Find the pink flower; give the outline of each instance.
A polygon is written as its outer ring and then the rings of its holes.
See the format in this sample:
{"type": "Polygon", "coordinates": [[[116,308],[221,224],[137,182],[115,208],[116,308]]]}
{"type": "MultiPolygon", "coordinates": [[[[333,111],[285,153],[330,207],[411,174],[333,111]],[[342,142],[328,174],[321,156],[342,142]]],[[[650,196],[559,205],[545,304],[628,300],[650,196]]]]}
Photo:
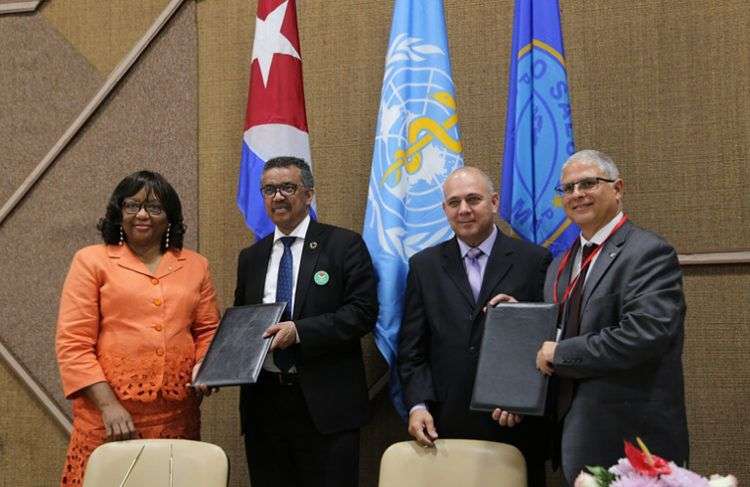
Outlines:
{"type": "Polygon", "coordinates": [[[636,474],[634,475],[626,476],[622,476],[612,482],[608,487],[663,487],[663,486],[658,477],[653,477],[636,474]]]}
{"type": "Polygon", "coordinates": [[[709,487],[709,482],[703,477],[689,470],[679,467],[671,461],[669,465],[671,473],[666,475],[662,475],[661,478],[662,482],[665,487],[709,487]]]}
{"type": "Polygon", "coordinates": [[[576,479],[574,487],[738,487],[738,480],[732,475],[723,476],[713,475],[709,480],[689,470],[679,467],[673,462],[668,462],[662,458],[652,454],[641,440],[637,438],[640,449],[628,442],[624,441],[626,457],[621,459],[607,470],[600,466],[587,466],[586,469],[591,473],[581,472],[576,479]]]}
{"type": "Polygon", "coordinates": [[[617,464],[609,468],[609,472],[617,476],[622,476],[635,475],[636,471],[630,463],[626,458],[619,459],[617,464]]]}

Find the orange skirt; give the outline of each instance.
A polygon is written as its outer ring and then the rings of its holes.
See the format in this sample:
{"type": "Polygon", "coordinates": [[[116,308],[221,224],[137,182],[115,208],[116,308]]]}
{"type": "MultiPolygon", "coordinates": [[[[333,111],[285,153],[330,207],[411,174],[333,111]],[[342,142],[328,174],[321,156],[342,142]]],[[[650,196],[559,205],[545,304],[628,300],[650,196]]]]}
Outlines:
{"type": "MultiPolygon", "coordinates": [[[[151,402],[130,401],[126,400],[120,402],[128,411],[141,438],[159,438],[200,440],[200,399],[194,394],[189,395],[186,399],[177,401],[164,399],[160,393],[156,400],[151,402]]],[[[61,487],[82,485],[83,476],[88,459],[94,449],[103,443],[106,435],[100,412],[92,402],[81,396],[73,400],[73,427],[61,480],[61,487]]]]}

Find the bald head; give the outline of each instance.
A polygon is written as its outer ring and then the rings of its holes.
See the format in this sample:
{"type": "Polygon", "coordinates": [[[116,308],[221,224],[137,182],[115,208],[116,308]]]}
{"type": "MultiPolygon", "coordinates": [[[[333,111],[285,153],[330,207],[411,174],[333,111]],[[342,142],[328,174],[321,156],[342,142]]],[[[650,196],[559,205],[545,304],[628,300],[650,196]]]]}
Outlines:
{"type": "Polygon", "coordinates": [[[490,194],[494,192],[494,186],[492,181],[488,175],[485,172],[478,168],[470,166],[464,166],[453,171],[446,179],[443,186],[444,194],[446,186],[454,180],[466,180],[474,178],[479,178],[485,184],[487,193],[490,194]]]}

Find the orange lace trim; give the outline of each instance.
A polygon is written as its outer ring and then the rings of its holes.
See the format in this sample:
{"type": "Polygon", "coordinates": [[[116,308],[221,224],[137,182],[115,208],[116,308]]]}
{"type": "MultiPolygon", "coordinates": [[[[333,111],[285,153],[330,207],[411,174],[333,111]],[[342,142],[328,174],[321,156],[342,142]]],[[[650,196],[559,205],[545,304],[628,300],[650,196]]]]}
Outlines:
{"type": "Polygon", "coordinates": [[[165,359],[154,354],[149,357],[140,357],[136,355],[125,355],[117,353],[102,353],[98,358],[108,382],[120,400],[131,400],[143,402],[150,402],[155,400],[159,391],[166,398],[173,400],[182,400],[186,398],[189,392],[186,384],[191,383],[192,368],[194,364],[194,346],[189,346],[168,348],[165,359]]]}
{"type": "MultiPolygon", "coordinates": [[[[104,430],[99,428],[92,430],[84,430],[74,423],[74,429],[71,436],[66,456],[66,462],[63,469],[60,487],[81,486],[87,462],[93,450],[104,442],[104,430]]],[[[200,440],[200,415],[197,409],[193,410],[189,409],[183,413],[176,414],[174,420],[165,424],[159,424],[148,426],[143,426],[141,421],[148,423],[149,417],[139,418],[131,410],[136,427],[142,438],[187,439],[200,440]]],[[[173,406],[179,409],[179,402],[173,406]]],[[[165,403],[164,407],[169,407],[169,403],[165,403]]]]}
{"type": "Polygon", "coordinates": [[[61,482],[61,487],[78,486],[82,485],[83,475],[88,458],[96,447],[103,443],[104,438],[92,433],[86,433],[74,429],[70,441],[63,470],[61,482]]]}

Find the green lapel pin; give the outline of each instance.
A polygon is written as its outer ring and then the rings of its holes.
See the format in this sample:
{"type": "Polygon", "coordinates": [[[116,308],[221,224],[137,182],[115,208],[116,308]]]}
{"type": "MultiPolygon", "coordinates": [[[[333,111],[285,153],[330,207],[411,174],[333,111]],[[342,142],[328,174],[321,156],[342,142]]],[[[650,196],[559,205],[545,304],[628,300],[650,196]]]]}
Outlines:
{"type": "Polygon", "coordinates": [[[314,281],[317,285],[322,286],[328,283],[329,279],[329,274],[325,271],[319,271],[315,273],[314,277],[314,281]]]}

